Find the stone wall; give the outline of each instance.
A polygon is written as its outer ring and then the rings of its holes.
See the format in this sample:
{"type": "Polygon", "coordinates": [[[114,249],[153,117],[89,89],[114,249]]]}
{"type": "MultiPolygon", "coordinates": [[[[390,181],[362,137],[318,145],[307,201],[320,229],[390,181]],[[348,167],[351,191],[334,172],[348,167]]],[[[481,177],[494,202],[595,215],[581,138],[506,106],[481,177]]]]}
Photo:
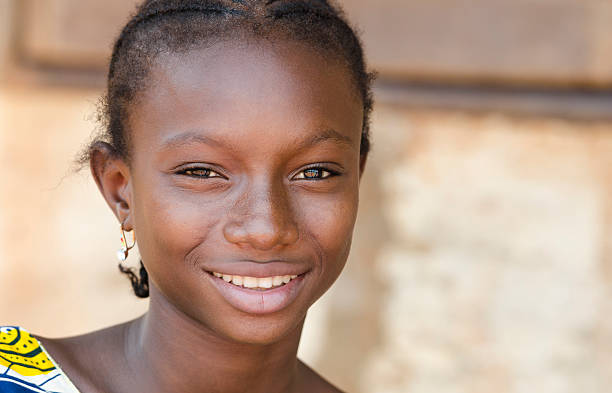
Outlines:
{"type": "Polygon", "coordinates": [[[378,324],[378,338],[364,358],[361,391],[374,392],[587,392],[605,392],[612,376],[610,362],[610,276],[612,205],[612,124],[572,122],[549,118],[517,118],[493,113],[475,114],[378,108],[376,128],[377,152],[367,175],[366,195],[376,190],[365,205],[357,241],[376,250],[366,261],[354,254],[354,263],[362,268],[349,273],[372,283],[378,306],[371,308],[378,324]],[[373,226],[380,237],[371,238],[373,226]]]}

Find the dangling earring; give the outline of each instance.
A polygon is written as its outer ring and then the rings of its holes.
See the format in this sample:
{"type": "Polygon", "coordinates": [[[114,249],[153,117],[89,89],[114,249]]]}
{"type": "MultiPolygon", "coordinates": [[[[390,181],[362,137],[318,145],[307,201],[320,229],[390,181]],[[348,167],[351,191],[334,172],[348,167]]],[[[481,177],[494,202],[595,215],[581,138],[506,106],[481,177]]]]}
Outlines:
{"type": "Polygon", "coordinates": [[[136,232],[132,231],[132,244],[128,246],[127,240],[123,226],[123,224],[121,224],[121,242],[122,246],[121,247],[117,252],[117,257],[120,262],[122,262],[126,260],[127,259],[129,250],[133,248],[135,244],[136,240],[135,237],[135,233],[136,232]]]}

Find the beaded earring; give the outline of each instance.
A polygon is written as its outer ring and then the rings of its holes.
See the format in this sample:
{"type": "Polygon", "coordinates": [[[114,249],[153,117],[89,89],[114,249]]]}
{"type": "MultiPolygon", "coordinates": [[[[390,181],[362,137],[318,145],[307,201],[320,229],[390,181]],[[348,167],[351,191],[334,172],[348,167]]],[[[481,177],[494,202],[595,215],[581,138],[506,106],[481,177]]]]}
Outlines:
{"type": "Polygon", "coordinates": [[[120,262],[122,262],[126,260],[127,259],[129,250],[133,248],[135,244],[136,240],[134,231],[130,231],[132,232],[132,240],[131,245],[128,245],[126,236],[125,231],[122,223],[121,228],[121,242],[122,246],[121,247],[117,252],[117,257],[120,262]]]}

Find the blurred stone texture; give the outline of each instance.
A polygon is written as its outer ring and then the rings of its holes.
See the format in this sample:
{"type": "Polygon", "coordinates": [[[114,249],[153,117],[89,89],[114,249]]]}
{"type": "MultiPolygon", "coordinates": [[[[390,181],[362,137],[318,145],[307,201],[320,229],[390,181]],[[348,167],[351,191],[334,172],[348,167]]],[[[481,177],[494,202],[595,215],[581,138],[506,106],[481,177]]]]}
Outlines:
{"type": "Polygon", "coordinates": [[[382,109],[377,112],[377,130],[404,130],[400,135],[377,132],[378,153],[364,185],[376,178],[382,197],[381,214],[387,236],[370,264],[385,293],[380,310],[381,342],[370,352],[362,380],[364,391],[391,392],[521,392],[534,391],[557,392],[604,392],[609,385],[610,369],[609,294],[609,255],[612,160],[612,127],[605,123],[584,124],[554,119],[523,119],[494,114],[441,113],[434,111],[407,111],[382,109]]]}
{"type": "MultiPolygon", "coordinates": [[[[612,2],[601,0],[491,1],[345,0],[346,11],[361,26],[371,63],[381,72],[373,123],[374,148],[362,181],[360,212],[349,262],[338,283],[310,310],[300,350],[301,357],[342,389],[357,393],[483,392],[519,393],[607,392],[612,384],[612,135],[612,100],[612,2]],[[504,100],[492,110],[476,88],[494,85],[502,95],[544,89],[531,110],[504,110],[504,100]],[[561,93],[573,97],[583,116],[553,116],[538,106],[540,98],[554,104],[561,93]],[[387,88],[408,89],[411,84],[436,86],[421,105],[414,91],[409,102],[395,99],[387,88]],[[436,105],[437,86],[458,86],[458,93],[436,105]],[[470,111],[461,105],[465,92],[472,92],[470,111]],[[588,111],[595,100],[600,110],[588,111]]],[[[0,289],[0,323],[19,324],[38,334],[61,336],[85,332],[132,318],[146,310],[146,303],[131,295],[128,282],[116,271],[114,254],[118,244],[118,225],[86,171],[73,173],[72,160],[96,127],[93,119],[110,42],[134,5],[132,0],[0,0],[0,289]]]]}

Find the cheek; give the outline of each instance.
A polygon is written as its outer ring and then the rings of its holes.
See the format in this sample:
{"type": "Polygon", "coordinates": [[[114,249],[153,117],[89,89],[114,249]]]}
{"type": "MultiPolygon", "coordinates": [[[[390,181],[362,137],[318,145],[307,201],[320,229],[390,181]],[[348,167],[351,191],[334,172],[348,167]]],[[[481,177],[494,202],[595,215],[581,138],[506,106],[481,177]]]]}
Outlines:
{"type": "Polygon", "coordinates": [[[334,198],[324,195],[318,198],[311,198],[307,201],[302,201],[301,205],[305,206],[302,210],[302,222],[308,235],[315,243],[315,247],[319,254],[318,260],[320,264],[318,267],[325,278],[322,280],[330,286],[340,273],[343,267],[349,252],[356,217],[358,202],[357,188],[351,188],[334,198]]]}
{"type": "MultiPolygon", "coordinates": [[[[181,269],[190,268],[184,261],[189,261],[190,252],[214,234],[220,218],[220,212],[224,211],[224,207],[217,201],[204,201],[186,193],[182,190],[166,186],[161,181],[148,184],[134,184],[134,195],[136,203],[134,207],[135,215],[135,227],[141,240],[139,249],[144,262],[153,280],[157,272],[162,273],[164,277],[175,277],[178,281],[181,269]]],[[[149,178],[154,178],[153,174],[148,174],[149,178]]]]}

